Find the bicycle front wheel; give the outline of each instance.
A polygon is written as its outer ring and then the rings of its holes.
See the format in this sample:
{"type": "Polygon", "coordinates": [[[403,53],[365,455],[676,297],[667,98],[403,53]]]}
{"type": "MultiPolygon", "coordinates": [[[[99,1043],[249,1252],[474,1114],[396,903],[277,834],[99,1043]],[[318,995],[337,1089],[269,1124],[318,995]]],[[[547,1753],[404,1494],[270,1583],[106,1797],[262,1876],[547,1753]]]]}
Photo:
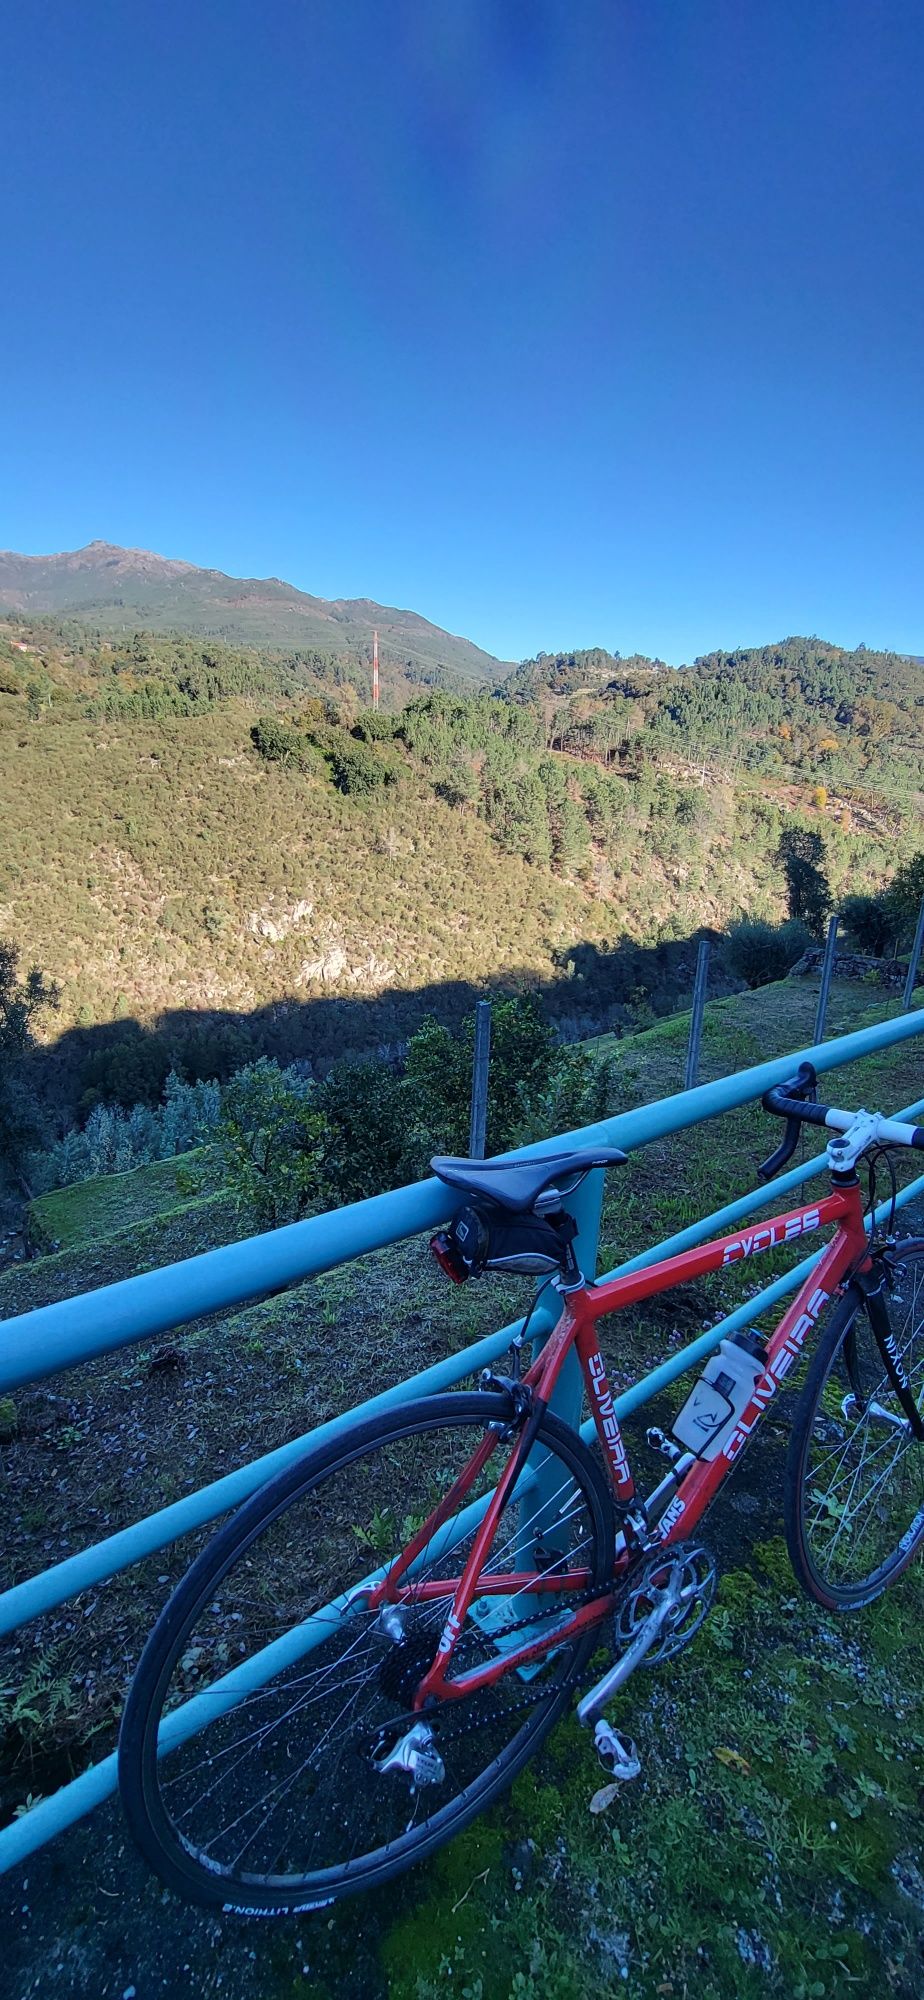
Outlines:
{"type": "MultiPolygon", "coordinates": [[[[797,1408],[790,1442],[784,1506],[787,1543],[796,1576],[808,1594],[830,1611],[854,1610],[872,1601],[904,1570],[924,1541],[924,1444],[915,1439],[885,1367],[862,1294],[852,1290],[835,1309],[812,1362],[797,1408]]],[[[918,1408],[924,1412],[924,1240],[904,1239],[889,1256],[893,1284],[886,1295],[894,1345],[918,1408]]]]}
{"type": "MultiPolygon", "coordinates": [[[[120,1787],[131,1828],[151,1866],[170,1887],[194,1901],[265,1915],[316,1907],[384,1882],[449,1839],[509,1784],[568,1702],[571,1686],[600,1637],[598,1624],[474,1695],[428,1709],[429,1769],[381,1768],[408,1736],[414,1692],[433,1660],[452,1597],[432,1587],[461,1574],[481,1512],[512,1447],[500,1434],[512,1415],[508,1397],[457,1393],[409,1404],[309,1453],[252,1497],[202,1552],[171,1598],[147,1643],[128,1699],[120,1739],[120,1787]],[[359,1595],[344,1612],[343,1595],[386,1569],[445,1495],[484,1438],[492,1452],[450,1524],[432,1535],[409,1574],[409,1601],[391,1624],[359,1595]]],[[[586,1590],[600,1589],[612,1572],[614,1527],[609,1493],[593,1458],[572,1431],[547,1413],[527,1465],[501,1518],[482,1575],[542,1570],[562,1577],[563,1591],[477,1596],[452,1656],[453,1675],[502,1657],[505,1624],[522,1644],[556,1628],[586,1590]],[[564,1589],[570,1571],[581,1590],[564,1589]]]]}

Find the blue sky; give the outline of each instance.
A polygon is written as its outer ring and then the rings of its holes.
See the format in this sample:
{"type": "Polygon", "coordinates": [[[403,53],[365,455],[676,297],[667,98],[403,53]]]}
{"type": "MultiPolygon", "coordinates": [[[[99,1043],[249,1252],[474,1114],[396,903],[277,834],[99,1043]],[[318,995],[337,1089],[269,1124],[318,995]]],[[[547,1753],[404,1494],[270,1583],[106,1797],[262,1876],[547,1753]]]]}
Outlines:
{"type": "Polygon", "coordinates": [[[704,650],[804,632],[924,652],[922,535],[924,147],[921,112],[924,17],[918,0],[426,0],[224,0],[221,5],[49,3],[9,10],[0,40],[4,87],[0,545],[36,552],[77,546],[98,535],[246,575],[277,574],[325,596],[365,595],[414,608],[504,657],[592,642],[680,661],[704,650]]]}

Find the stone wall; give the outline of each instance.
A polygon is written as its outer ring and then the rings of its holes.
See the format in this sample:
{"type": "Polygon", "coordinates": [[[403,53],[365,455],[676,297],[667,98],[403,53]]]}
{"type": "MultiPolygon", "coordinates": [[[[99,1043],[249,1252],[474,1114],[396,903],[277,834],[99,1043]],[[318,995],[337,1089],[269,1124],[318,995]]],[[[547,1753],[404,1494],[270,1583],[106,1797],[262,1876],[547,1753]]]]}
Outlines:
{"type": "MultiPolygon", "coordinates": [[[[886,960],[860,954],[839,952],[834,957],[834,977],[873,981],[888,988],[902,989],[907,973],[907,960],[886,960]]],[[[809,976],[820,973],[824,955],[823,946],[810,948],[791,969],[790,976],[809,976]]]]}

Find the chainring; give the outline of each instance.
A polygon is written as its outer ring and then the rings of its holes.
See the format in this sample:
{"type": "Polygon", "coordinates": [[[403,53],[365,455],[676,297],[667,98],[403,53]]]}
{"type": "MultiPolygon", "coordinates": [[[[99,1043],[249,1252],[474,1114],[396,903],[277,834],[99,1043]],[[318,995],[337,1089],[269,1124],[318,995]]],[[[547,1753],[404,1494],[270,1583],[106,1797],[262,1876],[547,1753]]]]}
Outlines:
{"type": "Polygon", "coordinates": [[[641,1568],[635,1572],[614,1615],[614,1631],[617,1648],[621,1650],[631,1644],[666,1586],[672,1571],[679,1565],[682,1600],[666,1624],[663,1636],[645,1655],[643,1665],[652,1667],[672,1658],[691,1640],[702,1624],[713,1602],[716,1585],[716,1564],[710,1553],[701,1545],[679,1543],[649,1557],[641,1568]]]}

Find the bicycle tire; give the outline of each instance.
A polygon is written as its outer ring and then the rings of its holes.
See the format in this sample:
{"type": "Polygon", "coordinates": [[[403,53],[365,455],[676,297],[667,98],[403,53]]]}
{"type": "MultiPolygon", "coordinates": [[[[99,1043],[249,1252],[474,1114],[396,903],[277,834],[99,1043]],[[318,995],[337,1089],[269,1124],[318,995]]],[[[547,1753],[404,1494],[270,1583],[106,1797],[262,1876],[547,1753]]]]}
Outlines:
{"type": "MultiPolygon", "coordinates": [[[[902,1574],[924,1542],[924,1444],[900,1435],[896,1424],[902,1413],[879,1354],[862,1291],[853,1285],[834,1307],[813,1357],[795,1411],[788,1452],[784,1493],[784,1522],[788,1550],[796,1577],[806,1594],[831,1612],[849,1612],[872,1602],[902,1574]],[[865,1573],[850,1576],[846,1569],[854,1520],[859,1528],[853,1540],[855,1563],[877,1515],[891,1549],[865,1573]],[[853,1417],[845,1407],[852,1394],[845,1344],[852,1333],[855,1346],[854,1372],[865,1370],[861,1386],[882,1412],[853,1417]],[[895,1539],[884,1512],[891,1504],[896,1510],[895,1539]],[[895,1497],[890,1473],[901,1465],[901,1484],[895,1497]],[[868,1483],[856,1491],[866,1466],[868,1483]],[[840,1573],[835,1561],[840,1543],[840,1573]]],[[[889,1260],[897,1279],[888,1303],[893,1322],[906,1313],[899,1335],[906,1357],[905,1366],[921,1408],[924,1403],[924,1238],[900,1240],[889,1260]]]]}
{"type": "MultiPolygon", "coordinates": [[[[458,1393],[417,1401],[352,1428],[330,1444],[312,1450],[253,1495],[202,1550],[167,1602],[146,1644],[126,1704],[119,1741],[119,1785],[130,1830],[147,1861],[165,1884],[188,1900],[248,1914],[279,1914],[323,1907],[344,1896],[382,1885],[453,1837],[507,1788],[568,1704],[573,1684],[600,1639],[600,1625],[549,1656],[550,1663],[568,1650],[567,1672],[559,1666],[547,1696],[540,1696],[509,1742],[451,1801],[367,1857],[282,1878],[272,1872],[255,1879],[249,1869],[229,1869],[179,1831],[165,1800],[161,1776],[171,1753],[157,1754],[157,1735],[176,1666],[183,1670],[190,1634],[218,1591],[227,1591],[242,1563],[252,1566],[261,1535],[292,1516],[296,1504],[337,1488],[336,1477],[384,1452],[437,1437],[452,1427],[471,1434],[468,1451],[491,1424],[505,1425],[512,1416],[512,1402],[501,1393],[458,1393]]],[[[535,1443],[560,1462],[586,1510],[593,1545],[585,1559],[592,1587],[603,1585],[613,1570],[614,1522],[610,1493],[596,1460],[571,1429],[546,1412],[535,1443]]],[[[344,1686],[328,1671],[327,1693],[344,1686]]],[[[232,1763],[211,1789],[219,1789],[236,1767],[232,1763]]],[[[346,1759],[355,1785],[357,1756],[346,1759]]],[[[309,1698],[299,1695],[295,1707],[307,1708],[309,1698]]],[[[354,1810],[366,1809],[356,1796],[354,1810]]],[[[215,1748],[214,1762],[226,1753],[215,1748]]]]}

